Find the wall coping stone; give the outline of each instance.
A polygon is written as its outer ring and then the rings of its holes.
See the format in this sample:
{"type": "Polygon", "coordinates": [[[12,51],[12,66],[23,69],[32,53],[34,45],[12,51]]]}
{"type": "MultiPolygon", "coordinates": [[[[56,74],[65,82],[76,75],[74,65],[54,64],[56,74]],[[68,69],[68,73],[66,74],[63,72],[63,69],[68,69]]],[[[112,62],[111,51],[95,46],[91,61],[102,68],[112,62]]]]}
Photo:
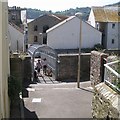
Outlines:
{"type": "Polygon", "coordinates": [[[98,94],[99,93],[100,96],[105,98],[107,102],[108,100],[110,104],[111,103],[113,107],[119,111],[119,115],[120,113],[120,103],[119,105],[120,100],[118,99],[120,99],[120,95],[116,92],[113,90],[108,86],[104,83],[101,83],[95,86],[95,90],[98,94]]]}

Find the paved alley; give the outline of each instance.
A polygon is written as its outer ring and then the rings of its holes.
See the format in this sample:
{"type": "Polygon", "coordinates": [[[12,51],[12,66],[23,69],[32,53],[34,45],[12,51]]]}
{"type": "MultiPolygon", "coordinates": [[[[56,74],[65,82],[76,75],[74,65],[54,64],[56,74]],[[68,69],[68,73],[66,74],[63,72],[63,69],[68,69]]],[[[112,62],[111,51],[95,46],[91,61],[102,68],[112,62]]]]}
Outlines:
{"type": "Polygon", "coordinates": [[[49,83],[48,81],[46,82],[42,81],[42,83],[30,84],[26,89],[28,93],[28,96],[26,96],[23,98],[24,104],[24,114],[25,118],[90,118],[92,117],[91,112],[91,106],[92,94],[93,96],[92,90],[90,86],[90,82],[85,82],[81,83],[81,89],[76,88],[77,84],[76,86],[77,83],[58,83],[60,82],[52,83],[55,81],[51,81],[51,83],[49,79],[49,83]]]}

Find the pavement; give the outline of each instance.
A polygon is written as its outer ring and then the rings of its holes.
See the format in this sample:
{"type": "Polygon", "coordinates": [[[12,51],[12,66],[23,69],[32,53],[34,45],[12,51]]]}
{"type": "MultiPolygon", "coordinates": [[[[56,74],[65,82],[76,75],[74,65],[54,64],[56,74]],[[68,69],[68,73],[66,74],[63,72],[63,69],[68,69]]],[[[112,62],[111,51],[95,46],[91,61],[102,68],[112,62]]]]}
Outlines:
{"type": "Polygon", "coordinates": [[[77,83],[74,82],[68,83],[56,81],[53,79],[49,77],[44,76],[44,80],[43,77],[39,77],[39,78],[38,82],[34,83],[32,83],[25,88],[25,91],[27,91],[23,93],[24,113],[24,117],[27,118],[69,118],[92,118],[91,109],[92,98],[93,94],[93,90],[90,84],[90,81],[86,82],[81,82],[80,84],[80,88],[77,88],[77,83]]]}

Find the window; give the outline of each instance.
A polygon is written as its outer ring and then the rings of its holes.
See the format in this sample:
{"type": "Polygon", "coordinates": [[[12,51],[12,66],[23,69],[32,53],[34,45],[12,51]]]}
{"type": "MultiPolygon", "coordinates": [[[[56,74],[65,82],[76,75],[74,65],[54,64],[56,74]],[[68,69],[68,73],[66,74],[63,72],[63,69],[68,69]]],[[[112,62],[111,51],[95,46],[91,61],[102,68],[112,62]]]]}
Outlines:
{"type": "Polygon", "coordinates": [[[12,20],[15,20],[16,19],[16,15],[12,15],[12,20]]]}
{"type": "Polygon", "coordinates": [[[97,26],[98,31],[99,29],[99,23],[97,21],[97,25],[96,23],[97,26]]]}
{"type": "Polygon", "coordinates": [[[112,39],[112,43],[113,45],[115,41],[113,40],[115,39],[112,39]]]}
{"type": "Polygon", "coordinates": [[[112,24],[112,28],[114,29],[115,28],[115,24],[112,24]]]}
{"type": "Polygon", "coordinates": [[[36,24],[34,27],[34,31],[37,31],[38,30],[38,26],[36,24]]]}
{"type": "Polygon", "coordinates": [[[48,25],[44,25],[43,28],[43,33],[47,33],[46,32],[49,28],[49,26],[48,25]]]}
{"type": "Polygon", "coordinates": [[[34,36],[34,42],[38,42],[38,37],[36,36],[34,36]]]}
{"type": "Polygon", "coordinates": [[[47,36],[44,36],[43,39],[43,44],[47,44],[47,36]]]}

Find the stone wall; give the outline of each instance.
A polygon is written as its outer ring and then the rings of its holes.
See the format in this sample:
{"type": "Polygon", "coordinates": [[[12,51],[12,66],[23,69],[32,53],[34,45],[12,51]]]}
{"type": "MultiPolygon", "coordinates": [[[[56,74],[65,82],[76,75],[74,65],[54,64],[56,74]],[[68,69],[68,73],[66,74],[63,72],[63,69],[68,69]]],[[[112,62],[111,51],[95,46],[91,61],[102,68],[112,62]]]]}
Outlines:
{"type": "Polygon", "coordinates": [[[90,75],[91,85],[94,86],[103,81],[104,69],[104,58],[107,58],[107,54],[102,53],[97,51],[92,51],[91,54],[91,58],[90,67],[91,65],[90,71],[90,75]]]}
{"type": "Polygon", "coordinates": [[[14,77],[18,80],[19,80],[22,85],[23,80],[25,82],[30,81],[31,77],[31,72],[32,74],[31,69],[31,58],[30,57],[26,57],[23,59],[16,57],[14,58],[10,58],[10,71],[11,71],[10,75],[14,77]]]}
{"type": "Polygon", "coordinates": [[[96,85],[94,89],[95,90],[94,95],[92,102],[92,112],[93,118],[120,118],[120,95],[114,91],[109,87],[105,84],[103,83],[99,83],[101,84],[96,85]]]}
{"type": "MultiPolygon", "coordinates": [[[[57,72],[58,76],[57,80],[74,81],[74,82],[77,81],[78,67],[78,54],[58,54],[58,61],[57,70],[58,70],[57,72]]],[[[84,81],[89,80],[90,78],[90,54],[81,54],[81,80],[84,81]]]]}
{"type": "Polygon", "coordinates": [[[10,75],[16,78],[21,81],[23,80],[23,74],[22,76],[23,72],[22,74],[23,70],[22,65],[23,67],[22,63],[22,59],[18,58],[10,58],[10,75]]]}

